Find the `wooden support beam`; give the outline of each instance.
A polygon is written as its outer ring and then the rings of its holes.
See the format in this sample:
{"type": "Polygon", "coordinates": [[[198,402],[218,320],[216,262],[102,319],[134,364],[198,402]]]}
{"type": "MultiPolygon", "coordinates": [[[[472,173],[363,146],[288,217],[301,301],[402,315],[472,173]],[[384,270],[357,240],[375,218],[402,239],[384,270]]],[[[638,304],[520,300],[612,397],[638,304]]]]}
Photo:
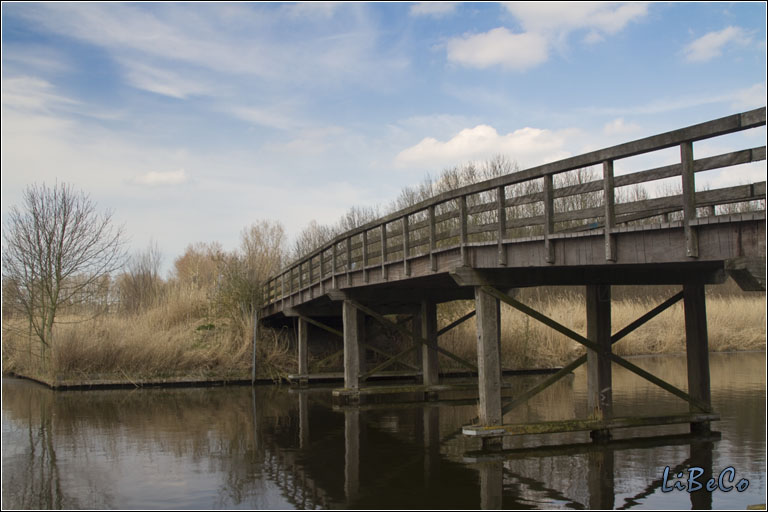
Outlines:
{"type": "Polygon", "coordinates": [[[325,251],[321,251],[319,256],[320,260],[319,278],[320,280],[320,290],[321,296],[325,294],[324,272],[325,262],[325,251]]]}
{"type": "Polygon", "coordinates": [[[319,361],[315,362],[314,365],[317,368],[322,367],[323,364],[338,357],[344,353],[344,349],[343,348],[331,354],[332,355],[327,356],[319,361]]]}
{"type": "Polygon", "coordinates": [[[616,261],[617,257],[616,252],[616,241],[612,232],[616,223],[615,210],[614,168],[614,164],[612,160],[608,160],[603,163],[603,179],[604,205],[605,211],[604,216],[605,220],[604,224],[605,242],[605,256],[607,261],[616,261]]]}
{"type": "Polygon", "coordinates": [[[422,353],[422,367],[423,383],[426,385],[433,385],[439,383],[439,371],[437,345],[437,313],[436,304],[432,301],[421,301],[421,308],[420,321],[421,338],[425,339],[428,343],[424,344],[419,343],[422,353]]]}
{"type": "Polygon", "coordinates": [[[452,322],[446,326],[437,331],[437,337],[441,336],[464,322],[468,320],[476,315],[476,310],[473,310],[460,318],[452,322]]]}
{"type": "Polygon", "coordinates": [[[496,425],[502,422],[501,394],[500,329],[500,301],[485,289],[478,286],[475,290],[475,297],[477,316],[477,346],[479,395],[478,416],[481,425],[496,425]]]}
{"type": "Polygon", "coordinates": [[[360,380],[362,352],[360,344],[364,339],[364,318],[360,311],[349,300],[345,300],[342,307],[344,328],[343,332],[344,344],[344,376],[345,388],[350,389],[358,389],[360,380]]]}
{"type": "MultiPolygon", "coordinates": [[[[587,317],[587,338],[603,349],[604,353],[600,353],[592,350],[587,350],[587,386],[588,410],[591,418],[606,420],[612,418],[612,388],[611,361],[605,354],[611,354],[611,290],[609,285],[588,285],[586,289],[587,317]]],[[[611,436],[608,432],[599,432],[592,436],[605,439],[611,436]]]]}
{"type": "Polygon", "coordinates": [[[620,417],[609,420],[577,419],[518,424],[478,425],[465,426],[461,429],[464,435],[479,437],[486,436],[515,435],[540,434],[551,433],[601,430],[621,428],[630,428],[720,420],[719,415],[710,413],[684,413],[676,415],[653,417],[620,417]]]}
{"type": "Polygon", "coordinates": [[[698,249],[698,235],[695,228],[691,225],[691,221],[697,218],[697,214],[695,192],[695,176],[692,141],[680,143],[682,174],[683,222],[686,244],[686,256],[693,258],[698,258],[699,254],[698,249]]]}
{"type": "Polygon", "coordinates": [[[711,410],[711,406],[692,396],[620,357],[611,353],[606,354],[603,348],[577,333],[514,299],[490,286],[480,287],[489,294],[517,309],[590,349],[602,354],[618,364],[669,392],[705,411],[711,410]]]}
{"type": "MultiPolygon", "coordinates": [[[[406,339],[412,337],[416,338],[416,340],[423,344],[428,344],[427,340],[420,337],[414,337],[412,332],[396,322],[393,322],[387,319],[382,315],[368,307],[363,305],[356,301],[350,299],[344,302],[348,302],[361,311],[384,325],[390,326],[402,334],[406,339]]],[[[437,345],[436,350],[440,353],[450,358],[473,371],[478,371],[478,367],[442,348],[437,345]]]]}
{"type": "MultiPolygon", "coordinates": [[[[683,285],[686,342],[688,389],[691,396],[695,398],[707,406],[698,410],[708,410],[711,403],[710,378],[709,366],[707,322],[705,296],[705,285],[698,283],[691,283],[683,285]]],[[[692,425],[692,431],[709,431],[709,424],[692,425]]],[[[691,412],[697,411],[696,407],[692,405],[691,412]]]]}
{"type": "Polygon", "coordinates": [[[366,380],[370,377],[377,373],[394,364],[401,360],[402,358],[418,349],[418,347],[414,345],[403,350],[375,367],[369,371],[363,373],[360,377],[361,380],[366,380]]]}

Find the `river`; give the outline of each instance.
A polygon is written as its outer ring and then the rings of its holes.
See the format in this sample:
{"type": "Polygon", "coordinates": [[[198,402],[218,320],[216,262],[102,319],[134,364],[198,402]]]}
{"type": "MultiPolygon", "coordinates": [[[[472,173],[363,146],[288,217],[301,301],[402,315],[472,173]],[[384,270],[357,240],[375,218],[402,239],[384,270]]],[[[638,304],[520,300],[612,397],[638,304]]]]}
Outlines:
{"type": "MultiPolygon", "coordinates": [[[[682,436],[688,425],[617,431],[611,444],[593,445],[586,432],[505,438],[503,452],[481,452],[479,441],[455,434],[477,414],[471,402],[370,403],[359,407],[334,407],[329,388],[292,389],[282,386],[76,391],[54,392],[26,380],[2,379],[2,509],[241,509],[354,508],[412,509],[529,508],[741,509],[766,502],[766,354],[758,353],[711,354],[712,404],[722,419],[711,426],[720,436],[694,438],[682,436]],[[717,476],[723,473],[723,488],[690,492],[674,489],[677,473],[689,477],[699,467],[717,476]],[[636,441],[620,439],[641,434],[652,438],[636,441]],[[748,482],[743,492],[734,487],[742,479],[748,482]],[[664,480],[664,467],[670,467],[669,479],[664,480]]],[[[586,416],[586,374],[583,367],[504,417],[506,422],[519,422],[576,418],[586,416]]],[[[688,404],[614,365],[614,415],[655,416],[687,411],[688,404]]],[[[631,358],[634,363],[681,388],[686,388],[684,355],[631,358]]],[[[542,377],[505,377],[516,391],[531,385],[542,377]]]]}

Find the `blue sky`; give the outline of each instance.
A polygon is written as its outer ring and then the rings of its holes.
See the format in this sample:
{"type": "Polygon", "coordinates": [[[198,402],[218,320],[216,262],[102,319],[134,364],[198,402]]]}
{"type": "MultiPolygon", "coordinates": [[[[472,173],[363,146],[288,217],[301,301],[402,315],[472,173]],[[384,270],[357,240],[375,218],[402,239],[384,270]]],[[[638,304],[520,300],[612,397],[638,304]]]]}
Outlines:
{"type": "MultiPolygon", "coordinates": [[[[402,188],[450,166],[503,154],[525,167],[766,105],[766,3],[353,3],[333,4],[231,3],[2,3],[2,211],[19,202],[22,190],[29,183],[63,181],[83,189],[124,223],[133,249],[143,249],[152,238],[161,246],[167,269],[189,243],[219,241],[229,250],[237,247],[240,230],[258,219],[280,220],[292,237],[310,222],[333,223],[352,205],[388,204],[402,188]]],[[[765,144],[765,130],[716,143],[696,143],[697,156],[765,144]]],[[[709,176],[712,186],[765,179],[764,163],[709,176]]],[[[654,159],[675,158],[674,152],[654,159]]]]}

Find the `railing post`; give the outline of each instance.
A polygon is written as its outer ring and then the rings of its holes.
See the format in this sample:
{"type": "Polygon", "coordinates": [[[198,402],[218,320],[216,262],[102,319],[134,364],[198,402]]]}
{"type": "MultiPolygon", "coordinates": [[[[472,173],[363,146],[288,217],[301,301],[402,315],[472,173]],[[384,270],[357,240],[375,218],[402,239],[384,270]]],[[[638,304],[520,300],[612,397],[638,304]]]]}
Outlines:
{"type": "Polygon", "coordinates": [[[311,255],[307,262],[308,268],[308,282],[310,299],[314,298],[313,297],[313,292],[312,288],[313,284],[313,269],[312,259],[311,255]]]}
{"type": "Polygon", "coordinates": [[[437,265],[436,256],[434,253],[436,249],[436,231],[435,208],[434,204],[428,207],[429,223],[429,242],[430,268],[433,272],[437,271],[437,265]]]}
{"type": "Polygon", "coordinates": [[[281,296],[282,306],[284,309],[285,305],[286,292],[285,283],[285,274],[284,271],[281,275],[281,296]]]}
{"type": "Polygon", "coordinates": [[[323,281],[324,275],[325,251],[324,247],[320,252],[319,258],[320,260],[319,276],[320,286],[320,291],[321,295],[325,295],[324,279],[323,281]]]}
{"type": "Polygon", "coordinates": [[[303,277],[303,268],[302,270],[303,263],[299,263],[298,267],[299,281],[298,285],[299,297],[300,301],[304,300],[303,299],[303,287],[304,289],[303,282],[304,284],[303,277]]]}
{"type": "Polygon", "coordinates": [[[347,286],[351,286],[351,281],[352,259],[351,240],[351,236],[346,237],[346,268],[347,286]]]}
{"type": "Polygon", "coordinates": [[[387,271],[386,267],[387,255],[387,232],[386,223],[381,223],[381,266],[382,280],[385,281],[387,280],[387,271]]]}
{"type": "Polygon", "coordinates": [[[295,302],[293,294],[293,268],[292,266],[289,270],[289,284],[290,300],[291,306],[295,305],[295,302]]]}
{"type": "Polygon", "coordinates": [[[498,248],[498,264],[501,266],[507,266],[507,257],[503,242],[504,237],[506,233],[506,221],[505,188],[503,185],[497,188],[497,210],[498,232],[497,236],[498,248]]]}
{"type": "Polygon", "coordinates": [[[368,283],[369,279],[367,267],[368,265],[368,242],[367,231],[362,231],[362,258],[363,274],[364,282],[368,283]]]}
{"type": "Polygon", "coordinates": [[[462,266],[469,266],[469,262],[468,253],[466,245],[468,241],[468,217],[466,196],[462,195],[459,199],[460,240],[460,251],[462,266]]]}
{"type": "Polygon", "coordinates": [[[615,225],[615,201],[614,178],[614,165],[612,160],[603,161],[603,179],[605,215],[604,227],[605,243],[605,257],[607,261],[616,261],[616,244],[615,239],[611,233],[615,225]]]}
{"type": "Polygon", "coordinates": [[[331,267],[332,275],[332,288],[335,289],[337,288],[336,273],[337,275],[337,244],[334,240],[332,247],[332,260],[331,264],[332,268],[331,267]]]}
{"type": "Polygon", "coordinates": [[[550,173],[543,177],[544,181],[543,199],[544,205],[544,239],[545,259],[547,263],[554,263],[555,259],[554,247],[552,242],[551,237],[554,232],[554,205],[553,182],[553,177],[550,173]]]}
{"type": "Polygon", "coordinates": [[[410,276],[410,270],[408,260],[410,246],[409,227],[408,215],[402,216],[402,226],[403,248],[403,267],[405,276],[410,276]]]}
{"type": "Polygon", "coordinates": [[[694,258],[698,258],[698,240],[697,233],[694,227],[690,224],[692,220],[696,218],[695,189],[695,177],[692,142],[682,142],[680,146],[681,154],[682,176],[683,218],[683,224],[686,242],[686,256],[694,258]]]}

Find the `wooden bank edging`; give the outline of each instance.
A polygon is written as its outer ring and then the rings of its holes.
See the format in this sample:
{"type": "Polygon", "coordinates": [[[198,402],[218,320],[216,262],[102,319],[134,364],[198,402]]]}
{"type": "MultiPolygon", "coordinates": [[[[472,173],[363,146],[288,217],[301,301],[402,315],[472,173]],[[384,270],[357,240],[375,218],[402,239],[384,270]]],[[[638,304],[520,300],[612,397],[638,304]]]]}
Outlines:
{"type": "MultiPolygon", "coordinates": [[[[44,386],[55,391],[78,391],[120,389],[159,388],[179,388],[235,386],[250,385],[252,382],[250,378],[244,379],[212,379],[206,380],[177,378],[161,379],[146,381],[137,381],[102,379],[98,379],[82,381],[51,381],[40,378],[10,372],[2,376],[28,380],[44,386]]],[[[275,382],[270,379],[258,379],[256,383],[263,384],[275,382]]]]}

